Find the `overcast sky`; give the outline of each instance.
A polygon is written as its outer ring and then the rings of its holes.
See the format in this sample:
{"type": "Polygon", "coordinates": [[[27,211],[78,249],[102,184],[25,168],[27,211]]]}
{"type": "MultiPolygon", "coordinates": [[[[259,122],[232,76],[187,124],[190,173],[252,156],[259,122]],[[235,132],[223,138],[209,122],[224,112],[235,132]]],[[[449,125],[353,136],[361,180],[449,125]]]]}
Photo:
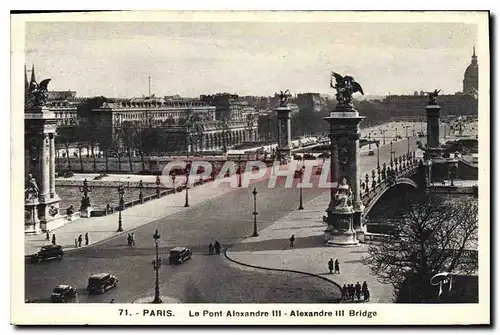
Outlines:
{"type": "Polygon", "coordinates": [[[148,76],[152,76],[152,92],[159,96],[176,94],[194,97],[207,93],[228,92],[243,95],[271,95],[288,88],[293,93],[307,92],[332,93],[329,87],[329,72],[333,71],[353,76],[362,86],[366,95],[410,94],[416,91],[440,88],[447,94],[462,90],[463,74],[471,59],[472,48],[476,40],[476,25],[456,23],[256,23],[112,22],[73,22],[37,23],[29,22],[26,26],[26,63],[29,69],[34,62],[38,81],[44,78],[52,78],[49,88],[53,90],[74,90],[80,96],[130,97],[148,95],[148,76]]]}

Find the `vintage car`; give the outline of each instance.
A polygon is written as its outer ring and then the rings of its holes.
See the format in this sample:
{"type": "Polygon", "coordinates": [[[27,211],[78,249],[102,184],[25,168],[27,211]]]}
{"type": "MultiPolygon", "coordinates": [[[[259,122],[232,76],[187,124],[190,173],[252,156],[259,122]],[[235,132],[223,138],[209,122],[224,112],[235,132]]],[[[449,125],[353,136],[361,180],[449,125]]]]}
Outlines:
{"type": "Polygon", "coordinates": [[[169,255],[169,264],[181,264],[185,261],[191,259],[192,255],[192,253],[190,249],[186,247],[176,247],[172,249],[171,248],[169,255]]]}
{"type": "Polygon", "coordinates": [[[301,170],[295,170],[294,174],[294,178],[301,178],[302,172],[301,170]]]}
{"type": "Polygon", "coordinates": [[[56,303],[60,303],[71,302],[76,296],[76,290],[73,286],[69,285],[57,285],[59,286],[55,287],[51,295],[51,302],[56,303]]]}
{"type": "Polygon", "coordinates": [[[368,155],[370,156],[374,156],[375,154],[373,150],[369,150],[368,155]]]}
{"type": "Polygon", "coordinates": [[[62,259],[64,253],[62,247],[59,245],[47,245],[41,247],[40,251],[32,255],[31,256],[31,261],[34,263],[38,263],[44,260],[53,259],[62,259]]]}
{"type": "Polygon", "coordinates": [[[89,277],[88,281],[87,290],[89,294],[95,293],[99,293],[101,294],[110,289],[117,286],[118,280],[116,277],[108,273],[97,273],[99,274],[94,274],[89,277]]]}

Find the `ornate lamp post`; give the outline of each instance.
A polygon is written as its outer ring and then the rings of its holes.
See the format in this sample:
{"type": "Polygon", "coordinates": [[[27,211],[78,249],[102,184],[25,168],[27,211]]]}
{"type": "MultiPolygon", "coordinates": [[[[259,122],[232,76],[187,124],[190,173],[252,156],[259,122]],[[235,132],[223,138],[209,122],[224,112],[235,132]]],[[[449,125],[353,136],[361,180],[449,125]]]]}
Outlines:
{"type": "Polygon", "coordinates": [[[161,181],[159,176],[157,176],[156,179],[156,190],[157,198],[160,198],[160,191],[161,181]]]}
{"type": "Polygon", "coordinates": [[[83,197],[81,201],[81,204],[80,211],[84,211],[91,206],[90,201],[89,193],[92,192],[92,187],[89,186],[86,178],[83,182],[82,188],[81,186],[79,189],[79,191],[83,193],[83,197]]]}
{"type": "Polygon", "coordinates": [[[241,162],[241,155],[239,155],[238,158],[238,187],[242,187],[242,179],[241,162]]]}
{"type": "Polygon", "coordinates": [[[139,182],[139,197],[140,202],[143,203],[143,183],[142,178],[139,182]]]}
{"type": "Polygon", "coordinates": [[[119,214],[118,227],[117,232],[121,232],[123,231],[122,222],[122,215],[121,213],[123,209],[124,205],[124,199],[125,189],[123,185],[119,185],[117,189],[119,196],[119,214]]]}
{"type": "Polygon", "coordinates": [[[176,186],[175,182],[176,176],[174,171],[171,176],[173,186],[174,192],[175,194],[176,192],[176,186]]]}
{"type": "Polygon", "coordinates": [[[189,195],[188,191],[189,187],[189,177],[190,173],[191,163],[189,162],[186,166],[186,176],[185,199],[185,203],[184,207],[189,207],[189,195]]]}
{"type": "Polygon", "coordinates": [[[393,156],[395,152],[394,150],[393,152],[393,141],[391,141],[390,144],[390,164],[392,165],[393,160],[393,156]]]}
{"type": "Polygon", "coordinates": [[[161,264],[162,260],[159,256],[158,247],[159,240],[161,236],[160,235],[156,229],[154,236],[153,234],[153,236],[155,243],[156,258],[152,261],[153,267],[154,270],[156,275],[155,284],[155,294],[154,299],[151,303],[162,303],[162,301],[160,297],[159,280],[159,269],[161,268],[161,264]]]}
{"type": "Polygon", "coordinates": [[[301,185],[299,188],[299,206],[298,210],[302,210],[304,209],[303,205],[303,201],[302,186],[303,178],[305,167],[305,165],[303,165],[300,171],[301,171],[300,176],[300,181],[301,185]]]}
{"type": "Polygon", "coordinates": [[[257,217],[258,213],[256,209],[256,197],[258,192],[257,191],[255,187],[253,191],[252,191],[254,202],[254,210],[252,214],[254,217],[254,230],[252,236],[255,237],[259,236],[257,232],[257,217]]]}

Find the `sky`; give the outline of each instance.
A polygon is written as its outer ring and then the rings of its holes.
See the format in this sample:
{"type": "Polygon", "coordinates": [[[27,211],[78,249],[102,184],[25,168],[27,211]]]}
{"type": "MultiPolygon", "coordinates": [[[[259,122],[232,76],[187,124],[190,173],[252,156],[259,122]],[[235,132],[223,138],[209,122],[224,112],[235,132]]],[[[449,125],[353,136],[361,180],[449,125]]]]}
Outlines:
{"type": "Polygon", "coordinates": [[[361,85],[366,95],[411,94],[415,91],[429,91],[439,87],[447,95],[462,90],[463,73],[470,62],[477,31],[475,25],[460,23],[393,23],[293,22],[285,23],[233,22],[27,22],[26,27],[26,64],[29,70],[34,62],[37,81],[51,77],[50,90],[75,90],[78,96],[137,97],[148,94],[148,77],[151,76],[151,90],[156,96],[175,95],[190,97],[221,92],[228,92],[240,95],[270,96],[287,88],[294,94],[309,92],[334,94],[329,87],[330,71],[353,76],[361,85]]]}

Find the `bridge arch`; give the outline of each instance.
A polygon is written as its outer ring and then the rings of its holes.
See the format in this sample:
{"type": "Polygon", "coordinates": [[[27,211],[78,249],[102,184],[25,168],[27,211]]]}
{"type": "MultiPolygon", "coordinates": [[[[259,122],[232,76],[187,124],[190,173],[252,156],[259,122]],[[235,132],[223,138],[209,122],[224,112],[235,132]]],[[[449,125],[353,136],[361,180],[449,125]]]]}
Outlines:
{"type": "Polygon", "coordinates": [[[418,186],[416,182],[410,178],[403,177],[397,179],[392,183],[386,183],[382,188],[378,190],[373,198],[370,198],[369,203],[365,204],[365,208],[362,215],[365,218],[371,210],[384,194],[391,189],[405,185],[409,186],[417,190],[418,186]]]}

